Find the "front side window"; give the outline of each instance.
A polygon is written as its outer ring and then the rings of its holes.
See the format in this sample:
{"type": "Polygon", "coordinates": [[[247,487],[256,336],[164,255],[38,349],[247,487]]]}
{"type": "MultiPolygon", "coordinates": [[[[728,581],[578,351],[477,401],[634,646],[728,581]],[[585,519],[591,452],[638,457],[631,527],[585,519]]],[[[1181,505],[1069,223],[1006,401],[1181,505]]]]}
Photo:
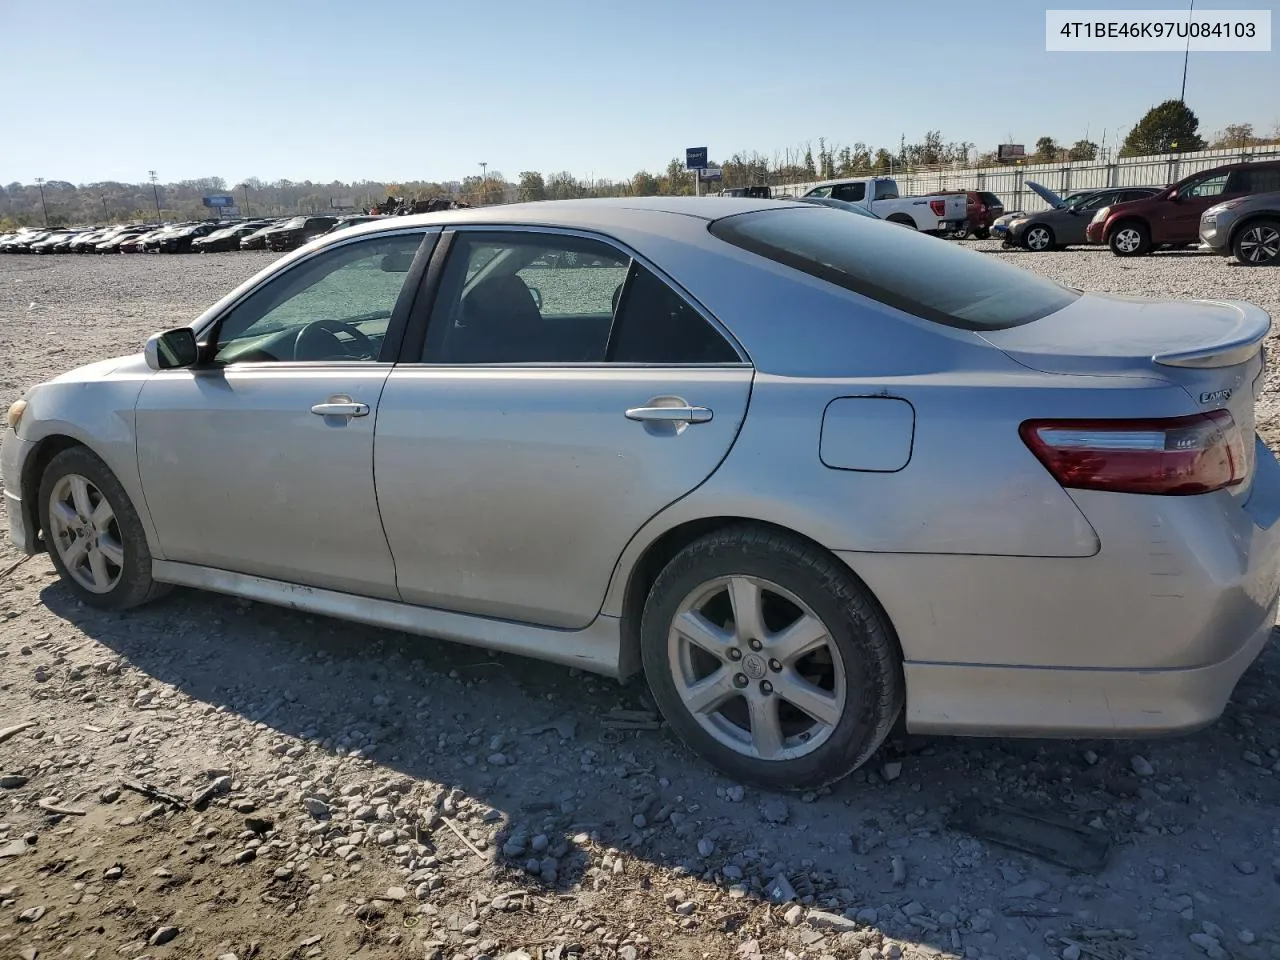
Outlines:
{"type": "Polygon", "coordinates": [[[1066,307],[1081,295],[1074,290],[1006,263],[911,230],[887,229],[883,225],[826,208],[797,206],[724,217],[710,224],[710,233],[724,241],[921,318],[970,330],[1002,329],[1030,322],[1066,307]]]}
{"type": "Polygon", "coordinates": [[[416,251],[424,239],[421,233],[373,237],[330,249],[267,282],[234,307],[219,325],[213,363],[312,361],[377,361],[389,322],[416,251]]]}
{"type": "Polygon", "coordinates": [[[1180,195],[1190,197],[1211,197],[1221,195],[1225,190],[1230,174],[1225,173],[1206,179],[1197,181],[1179,190],[1180,195]]]}

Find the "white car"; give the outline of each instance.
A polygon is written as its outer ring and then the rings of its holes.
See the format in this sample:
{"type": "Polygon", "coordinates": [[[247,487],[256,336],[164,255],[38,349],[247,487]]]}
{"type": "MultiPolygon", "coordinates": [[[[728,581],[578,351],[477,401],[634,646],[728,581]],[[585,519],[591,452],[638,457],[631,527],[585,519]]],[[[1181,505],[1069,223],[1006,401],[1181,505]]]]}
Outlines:
{"type": "Polygon", "coordinates": [[[881,219],[929,233],[942,234],[967,228],[966,196],[962,194],[943,194],[923,196],[900,196],[896,180],[890,177],[872,177],[828,181],[814,186],[802,194],[801,198],[831,198],[862,206],[881,219]]]}

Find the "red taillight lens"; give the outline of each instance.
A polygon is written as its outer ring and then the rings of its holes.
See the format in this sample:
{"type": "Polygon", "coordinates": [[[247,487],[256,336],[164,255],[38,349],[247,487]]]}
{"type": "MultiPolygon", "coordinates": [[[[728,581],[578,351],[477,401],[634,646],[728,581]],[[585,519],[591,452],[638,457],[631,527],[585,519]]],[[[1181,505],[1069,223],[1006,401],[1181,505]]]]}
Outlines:
{"type": "Polygon", "coordinates": [[[1247,476],[1245,441],[1228,410],[1167,419],[1119,420],[1033,420],[1022,423],[1019,431],[1025,443],[1058,481],[1069,488],[1166,495],[1198,495],[1241,483],[1247,476]]]}
{"type": "Polygon", "coordinates": [[[941,217],[945,215],[945,201],[936,199],[929,201],[930,208],[936,216],[941,217]]]}

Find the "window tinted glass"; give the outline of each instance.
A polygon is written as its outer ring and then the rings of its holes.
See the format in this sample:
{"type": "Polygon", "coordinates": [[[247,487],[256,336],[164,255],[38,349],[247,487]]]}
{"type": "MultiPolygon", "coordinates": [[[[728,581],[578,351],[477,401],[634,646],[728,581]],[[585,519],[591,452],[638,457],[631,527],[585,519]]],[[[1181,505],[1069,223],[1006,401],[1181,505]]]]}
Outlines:
{"type": "Polygon", "coordinates": [[[926,319],[968,329],[998,329],[1029,322],[1065,307],[1080,295],[1068,288],[993,258],[929,236],[818,207],[791,207],[726,217],[712,223],[710,230],[715,236],[763,256],[926,319]]]}
{"type": "Polygon", "coordinates": [[[218,330],[215,363],[251,362],[343,360],[375,361],[410,264],[423,238],[421,234],[366,239],[331,250],[297,266],[258,289],[228,314],[218,330]]]}
{"type": "Polygon", "coordinates": [[[807,193],[806,196],[825,198],[831,196],[832,188],[828,187],[819,187],[807,193]]]}
{"type": "Polygon", "coordinates": [[[600,362],[604,360],[613,318],[615,295],[620,293],[631,261],[618,250],[602,242],[565,236],[524,233],[503,235],[459,233],[454,239],[430,319],[424,361],[457,364],[542,362],[547,363],[600,362]]]}
{"type": "Polygon", "coordinates": [[[1187,185],[1179,190],[1180,195],[1196,197],[1204,197],[1217,196],[1223,193],[1230,175],[1230,173],[1219,175],[1187,185]]]}
{"type": "Polygon", "coordinates": [[[718,331],[709,323],[679,294],[647,268],[635,263],[620,298],[609,353],[609,360],[621,363],[686,364],[715,364],[740,362],[736,352],[718,331]]]}
{"type": "Polygon", "coordinates": [[[889,181],[878,181],[875,185],[875,194],[873,199],[877,200],[884,199],[897,199],[899,195],[896,183],[889,181]]]}
{"type": "Polygon", "coordinates": [[[833,187],[831,194],[832,198],[850,202],[858,202],[864,200],[866,193],[866,183],[854,183],[852,184],[843,184],[833,187]]]}
{"type": "Polygon", "coordinates": [[[1075,205],[1078,209],[1085,210],[1096,210],[1103,206],[1107,206],[1128,198],[1123,195],[1119,195],[1114,192],[1107,192],[1090,197],[1075,205]]]}
{"type": "Polygon", "coordinates": [[[1232,192],[1256,193],[1280,191],[1280,166],[1271,168],[1245,169],[1237,172],[1237,182],[1232,185],[1232,192]]]}
{"type": "Polygon", "coordinates": [[[989,206],[1002,206],[1002,202],[998,196],[993,193],[987,192],[980,192],[979,195],[984,203],[989,206]]]}

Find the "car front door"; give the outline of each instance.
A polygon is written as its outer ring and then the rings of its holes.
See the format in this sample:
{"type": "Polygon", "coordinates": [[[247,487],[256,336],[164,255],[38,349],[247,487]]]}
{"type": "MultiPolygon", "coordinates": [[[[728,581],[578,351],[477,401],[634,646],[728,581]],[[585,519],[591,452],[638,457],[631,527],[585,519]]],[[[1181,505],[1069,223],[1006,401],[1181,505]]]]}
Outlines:
{"type": "Polygon", "coordinates": [[[202,338],[202,360],[195,367],[157,372],[142,388],[136,412],[138,460],[144,494],[165,559],[329,589],[395,598],[394,566],[381,525],[373,481],[373,437],[378,404],[407,314],[413,286],[404,282],[414,255],[435,238],[413,230],[358,238],[328,247],[271,277],[228,308],[202,338]]]}
{"type": "Polygon", "coordinates": [[[1119,191],[1110,191],[1095,195],[1073,206],[1061,209],[1054,218],[1054,229],[1058,244],[1062,245],[1083,244],[1087,242],[1085,231],[1094,214],[1098,209],[1118,203],[1121,195],[1119,191]]]}
{"type": "Polygon", "coordinates": [[[1240,194],[1228,191],[1233,174],[1228,172],[1208,175],[1185,183],[1178,189],[1176,197],[1161,204],[1161,215],[1157,223],[1153,225],[1152,240],[1157,243],[1190,243],[1198,240],[1200,216],[1210,207],[1240,194]]]}
{"type": "Polygon", "coordinates": [[[628,541],[649,518],[702,483],[728,454],[746,410],[753,370],[730,339],[667,280],[609,240],[553,231],[462,229],[442,240],[443,263],[423,347],[406,338],[406,354],[388,379],[380,407],[374,458],[378,495],[402,599],[413,604],[562,628],[582,628],[597,616],[615,565],[628,541]]]}

